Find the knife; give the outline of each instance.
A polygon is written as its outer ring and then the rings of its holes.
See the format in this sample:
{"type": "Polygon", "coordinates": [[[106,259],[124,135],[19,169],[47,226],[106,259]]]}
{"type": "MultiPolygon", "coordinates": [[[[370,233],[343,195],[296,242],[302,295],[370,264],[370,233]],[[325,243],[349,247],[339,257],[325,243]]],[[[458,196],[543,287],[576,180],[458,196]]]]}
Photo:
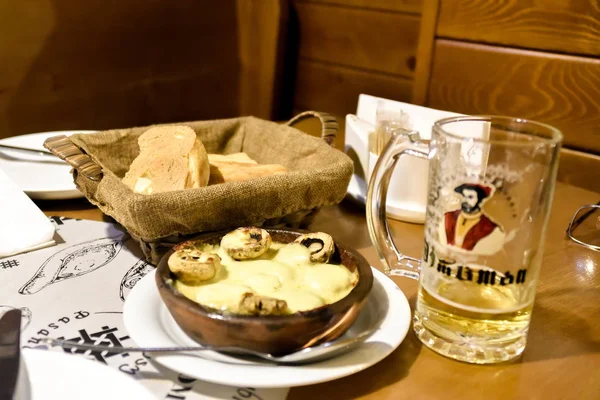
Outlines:
{"type": "Polygon", "coordinates": [[[21,318],[21,310],[17,309],[13,309],[5,313],[0,319],[0,399],[13,399],[16,386],[19,368],[20,354],[20,340],[21,318]]]}

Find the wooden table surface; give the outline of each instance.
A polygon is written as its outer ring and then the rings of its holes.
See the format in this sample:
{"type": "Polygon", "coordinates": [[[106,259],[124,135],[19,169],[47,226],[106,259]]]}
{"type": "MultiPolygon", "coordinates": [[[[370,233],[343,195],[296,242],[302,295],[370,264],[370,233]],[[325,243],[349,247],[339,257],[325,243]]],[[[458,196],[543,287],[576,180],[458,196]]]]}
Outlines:
{"type": "MultiPolygon", "coordinates": [[[[526,348],[520,359],[508,363],[482,366],[463,363],[440,356],[422,345],[411,330],[399,348],[381,362],[357,374],[331,382],[291,389],[288,400],[324,399],[512,399],[600,399],[600,253],[582,247],[566,239],[565,230],[575,210],[582,204],[593,204],[600,200],[600,194],[558,183],[553,204],[541,274],[526,348]]],[[[323,208],[310,229],[328,232],[338,240],[357,249],[375,266],[381,269],[381,264],[371,243],[367,229],[363,206],[345,200],[340,205],[323,208]]],[[[63,201],[41,201],[36,203],[46,214],[96,220],[108,220],[99,210],[84,199],[63,201]]],[[[399,248],[412,257],[420,257],[423,245],[423,225],[390,221],[393,235],[399,248]]],[[[410,279],[393,277],[414,308],[418,283],[410,279]]],[[[319,132],[309,123],[307,132],[319,132]]],[[[338,137],[337,148],[344,140],[338,137]]]]}

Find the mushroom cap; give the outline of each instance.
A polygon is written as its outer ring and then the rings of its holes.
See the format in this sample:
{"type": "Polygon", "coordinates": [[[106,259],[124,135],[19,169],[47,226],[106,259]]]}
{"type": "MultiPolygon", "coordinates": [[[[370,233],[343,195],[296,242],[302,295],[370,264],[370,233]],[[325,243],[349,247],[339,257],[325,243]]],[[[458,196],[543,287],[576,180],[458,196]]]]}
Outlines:
{"type": "Polygon", "coordinates": [[[216,254],[201,251],[197,249],[189,248],[183,248],[172,253],[168,260],[168,266],[171,271],[182,283],[190,285],[197,285],[205,281],[212,279],[221,270],[221,258],[216,254]]]}
{"type": "Polygon", "coordinates": [[[225,250],[228,255],[237,260],[242,260],[256,258],[260,256],[266,252],[272,244],[272,240],[270,235],[266,230],[256,227],[242,227],[228,233],[221,239],[221,247],[225,250]]]}
{"type": "Polygon", "coordinates": [[[331,236],[322,232],[316,232],[314,233],[310,233],[299,236],[294,242],[299,243],[303,245],[311,250],[311,254],[310,258],[312,262],[321,263],[328,263],[335,252],[335,244],[331,236]]]}
{"type": "Polygon", "coordinates": [[[239,310],[241,313],[255,315],[282,315],[286,313],[287,307],[287,301],[265,296],[257,295],[253,293],[249,292],[242,295],[239,306],[239,310]]]}

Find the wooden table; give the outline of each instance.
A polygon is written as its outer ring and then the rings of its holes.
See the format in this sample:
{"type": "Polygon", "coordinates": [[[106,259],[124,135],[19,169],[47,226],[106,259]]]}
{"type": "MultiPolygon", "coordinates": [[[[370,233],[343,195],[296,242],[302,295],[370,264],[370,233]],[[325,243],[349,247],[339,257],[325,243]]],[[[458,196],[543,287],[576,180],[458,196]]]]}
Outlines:
{"type": "MultiPolygon", "coordinates": [[[[438,355],[421,344],[411,330],[399,348],[381,362],[364,371],[337,381],[291,389],[289,400],[322,399],[483,399],[600,399],[600,253],[579,246],[565,238],[565,230],[574,212],[580,205],[596,203],[600,198],[600,194],[559,183],[556,190],[545,248],[545,253],[526,351],[517,361],[496,365],[479,366],[458,362],[438,355]]],[[[375,266],[381,269],[381,264],[371,243],[362,206],[345,201],[339,205],[322,209],[310,229],[329,232],[337,239],[359,250],[375,266]]],[[[47,215],[58,215],[83,219],[102,220],[109,219],[85,200],[75,200],[37,203],[47,215]]],[[[393,221],[391,226],[396,243],[408,255],[420,258],[423,244],[423,226],[393,221]]],[[[393,277],[406,296],[414,308],[418,282],[406,278],[393,277]]],[[[344,141],[338,137],[338,146],[344,141]]]]}

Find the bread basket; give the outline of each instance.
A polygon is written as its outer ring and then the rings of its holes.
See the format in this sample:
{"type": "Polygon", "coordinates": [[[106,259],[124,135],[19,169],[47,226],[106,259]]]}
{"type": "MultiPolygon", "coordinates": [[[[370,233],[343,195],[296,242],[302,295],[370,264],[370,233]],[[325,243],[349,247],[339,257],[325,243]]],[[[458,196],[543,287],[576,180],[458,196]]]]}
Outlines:
{"type": "Polygon", "coordinates": [[[121,180],[133,160],[139,153],[137,138],[150,127],[109,130],[91,134],[62,135],[47,139],[44,146],[73,167],[72,172],[75,184],[90,202],[123,226],[140,245],[148,262],[156,265],[169,248],[190,236],[250,225],[300,229],[307,229],[320,207],[339,203],[345,195],[353,170],[353,163],[344,153],[331,147],[339,128],[335,118],[323,112],[308,111],[297,115],[284,125],[252,117],[176,123],[191,127],[210,153],[227,154],[243,151],[260,163],[285,165],[289,171],[285,174],[262,177],[246,181],[224,183],[200,188],[145,195],[132,192],[121,180]],[[321,138],[316,138],[293,128],[296,123],[307,118],[318,118],[322,123],[321,138]]]}

